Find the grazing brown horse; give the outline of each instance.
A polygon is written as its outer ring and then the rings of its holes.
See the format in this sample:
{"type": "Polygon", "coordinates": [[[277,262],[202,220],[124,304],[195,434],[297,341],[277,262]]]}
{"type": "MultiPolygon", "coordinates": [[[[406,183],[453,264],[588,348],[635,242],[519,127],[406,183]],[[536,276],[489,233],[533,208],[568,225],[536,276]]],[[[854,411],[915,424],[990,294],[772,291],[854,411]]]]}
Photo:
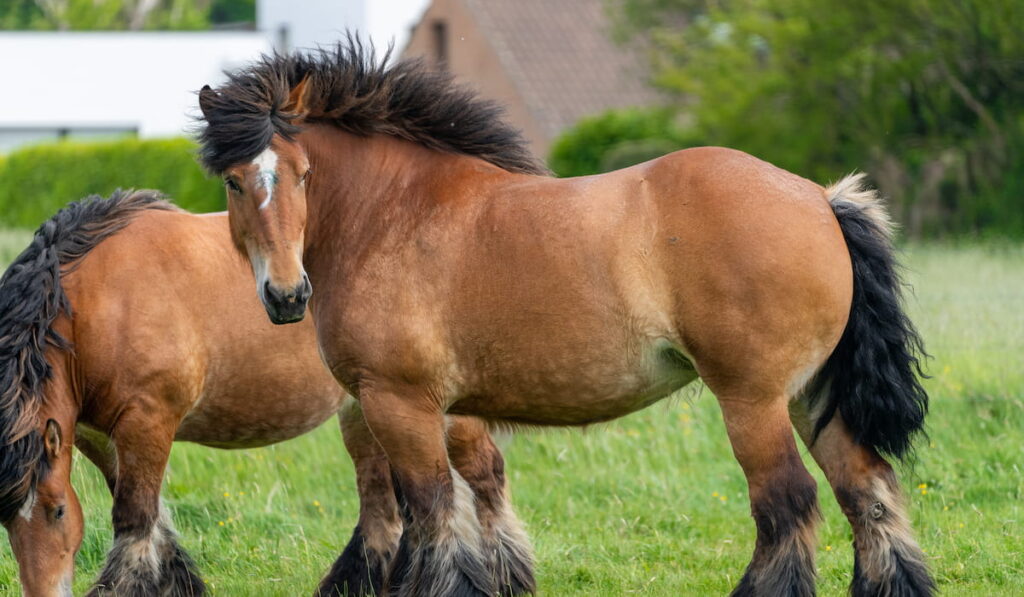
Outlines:
{"type": "Polygon", "coordinates": [[[880,453],[900,457],[922,425],[928,399],[916,376],[920,340],[901,308],[888,220],[875,195],[852,176],[827,189],[736,150],[693,148],[614,173],[573,179],[551,179],[529,155],[519,135],[500,120],[495,107],[415,62],[380,63],[355,40],[328,51],[266,58],[231,75],[222,87],[200,91],[202,162],[226,181],[233,239],[253,264],[260,296],[273,322],[298,321],[309,297],[321,351],[334,376],[360,401],[367,423],[387,454],[401,494],[407,524],[389,584],[398,595],[493,595],[496,591],[470,494],[445,450],[445,412],[529,425],[581,425],[613,419],[650,405],[699,377],[717,396],[736,457],[747,478],[757,538],[752,559],[735,595],[813,595],[815,526],[819,516],[815,482],[803,466],[793,438],[793,424],[824,471],[853,528],[856,557],[852,590],[855,595],[931,595],[934,585],[909,527],[896,477],[880,453]]]}
{"type": "MultiPolygon", "coordinates": [[[[19,564],[24,593],[29,596],[70,595],[74,557],[82,538],[83,516],[70,477],[73,443],[102,470],[113,496],[114,546],[91,596],[201,595],[205,587],[178,541],[158,496],[172,440],[192,441],[225,449],[267,445],[306,433],[340,410],[344,441],[355,463],[361,504],[360,522],[322,594],[344,589],[355,595],[378,593],[402,527],[386,458],[365,425],[357,403],[349,399],[322,365],[311,325],[271,326],[252,292],[252,274],[231,243],[226,214],[195,216],[176,209],[153,192],[142,191],[74,202],[43,224],[0,281],[0,513],[19,564]]],[[[518,528],[506,501],[501,457],[480,420],[453,417],[450,423],[451,458],[476,491],[481,518],[499,518],[518,528]]],[[[516,578],[532,588],[532,578],[521,575],[516,578]]]]}

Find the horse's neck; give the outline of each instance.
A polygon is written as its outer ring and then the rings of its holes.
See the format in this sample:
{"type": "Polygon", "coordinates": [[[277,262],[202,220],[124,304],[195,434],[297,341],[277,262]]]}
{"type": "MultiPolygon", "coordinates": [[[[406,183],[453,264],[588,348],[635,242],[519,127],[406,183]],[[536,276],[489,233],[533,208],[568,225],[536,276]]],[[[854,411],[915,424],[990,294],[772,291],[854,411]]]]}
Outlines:
{"type": "MultiPolygon", "coordinates": [[[[307,225],[305,243],[307,252],[351,255],[391,239],[405,237],[440,203],[461,195],[467,179],[466,172],[476,170],[479,159],[436,151],[408,141],[385,135],[359,137],[332,127],[318,126],[302,134],[302,142],[310,159],[315,181],[307,192],[307,225]]],[[[499,178],[509,174],[496,169],[489,175],[499,178]]]]}

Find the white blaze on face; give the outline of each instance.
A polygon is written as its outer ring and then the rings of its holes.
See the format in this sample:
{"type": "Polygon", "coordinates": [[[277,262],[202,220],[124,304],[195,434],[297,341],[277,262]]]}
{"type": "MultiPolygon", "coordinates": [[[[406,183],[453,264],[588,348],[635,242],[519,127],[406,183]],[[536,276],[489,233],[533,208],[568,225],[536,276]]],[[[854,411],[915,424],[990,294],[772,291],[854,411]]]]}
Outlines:
{"type": "Polygon", "coordinates": [[[36,500],[36,494],[34,490],[30,490],[28,497],[20,509],[18,513],[24,520],[30,522],[32,517],[32,514],[36,500]]]}
{"type": "Polygon", "coordinates": [[[257,175],[263,186],[266,191],[266,197],[263,202],[259,205],[258,209],[262,210],[268,206],[272,200],[273,192],[277,179],[276,167],[277,165],[277,157],[275,152],[269,148],[267,148],[253,160],[252,164],[256,166],[257,170],[257,175]]]}
{"type": "Polygon", "coordinates": [[[267,261],[258,251],[255,247],[250,247],[248,251],[257,286],[257,292],[259,297],[262,302],[266,303],[267,298],[265,295],[265,286],[269,276],[267,261]]]}

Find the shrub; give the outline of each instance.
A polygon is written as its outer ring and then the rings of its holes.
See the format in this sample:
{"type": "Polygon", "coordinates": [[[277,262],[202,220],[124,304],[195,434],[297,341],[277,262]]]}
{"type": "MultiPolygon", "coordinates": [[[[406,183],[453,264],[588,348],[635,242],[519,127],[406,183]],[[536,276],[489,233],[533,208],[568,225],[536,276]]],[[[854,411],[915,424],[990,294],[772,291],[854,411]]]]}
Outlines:
{"type": "Polygon", "coordinates": [[[194,159],[195,145],[186,138],[156,140],[130,139],[97,143],[65,142],[35,146],[15,151],[0,159],[0,227],[34,228],[67,203],[91,194],[108,195],[117,188],[151,188],[167,194],[175,203],[188,210],[198,212],[224,210],[224,193],[218,180],[207,177],[194,159]]]}
{"type": "Polygon", "coordinates": [[[624,168],[654,159],[675,151],[682,148],[679,143],[666,139],[654,139],[633,140],[620,142],[606,151],[601,160],[601,171],[606,172],[624,168]]]}
{"type": "Polygon", "coordinates": [[[613,110],[593,117],[583,119],[554,142],[549,159],[549,166],[556,175],[564,177],[588,175],[635,164],[696,143],[694,139],[689,139],[677,124],[673,111],[658,108],[613,110]]]}

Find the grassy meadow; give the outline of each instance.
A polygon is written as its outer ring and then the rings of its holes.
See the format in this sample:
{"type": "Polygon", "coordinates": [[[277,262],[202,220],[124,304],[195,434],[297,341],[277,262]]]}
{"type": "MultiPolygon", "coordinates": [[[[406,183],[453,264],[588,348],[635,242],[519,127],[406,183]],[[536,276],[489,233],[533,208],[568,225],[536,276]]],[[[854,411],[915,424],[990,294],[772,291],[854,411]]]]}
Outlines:
{"type": "MultiPolygon", "coordinates": [[[[536,548],[540,596],[725,595],[739,579],[753,549],[754,533],[742,472],[732,456],[716,402],[707,389],[658,405],[617,422],[582,430],[529,432],[510,439],[505,452],[514,499],[536,548]]],[[[910,246],[904,255],[916,293],[908,303],[932,354],[930,437],[919,441],[916,464],[900,469],[914,526],[944,595],[1024,595],[1024,528],[1022,524],[1024,426],[1024,245],[910,246]]],[[[348,539],[358,513],[353,471],[334,421],[302,438],[269,448],[227,452],[181,443],[174,448],[164,490],[185,547],[197,561],[213,595],[291,596],[309,594],[348,539]]],[[[75,593],[84,592],[98,572],[111,541],[110,497],[99,474],[81,457],[73,474],[87,517],[86,537],[78,559],[75,593]]],[[[806,462],[818,480],[823,513],[818,554],[820,595],[844,595],[852,572],[851,532],[824,479],[808,456],[806,462]]],[[[0,594],[17,595],[16,567],[4,541],[0,553],[0,594]]],[[[28,239],[26,232],[0,233],[0,263],[6,264],[28,239]]]]}

